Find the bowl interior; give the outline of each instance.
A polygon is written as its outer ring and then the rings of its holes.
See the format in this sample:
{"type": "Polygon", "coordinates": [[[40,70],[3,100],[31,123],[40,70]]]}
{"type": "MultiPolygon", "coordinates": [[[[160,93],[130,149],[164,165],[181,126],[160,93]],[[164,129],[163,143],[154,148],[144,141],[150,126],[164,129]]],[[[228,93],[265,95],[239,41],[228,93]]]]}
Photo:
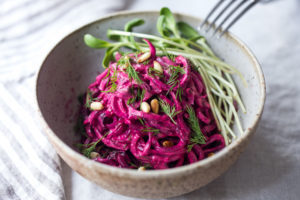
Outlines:
{"type": "MultiPolygon", "coordinates": [[[[122,30],[125,23],[131,19],[136,18],[143,18],[146,22],[143,26],[136,28],[135,31],[146,33],[157,34],[156,27],[156,21],[158,16],[158,12],[136,12],[138,13],[122,14],[105,18],[81,28],[64,38],[47,56],[40,70],[37,81],[37,98],[40,109],[45,121],[55,134],[64,142],[72,148],[75,149],[74,143],[78,141],[78,135],[76,135],[74,129],[78,115],[79,102],[77,98],[85,92],[89,84],[93,82],[96,76],[103,71],[101,61],[104,54],[104,50],[97,50],[87,47],[82,40],[84,34],[89,33],[103,39],[107,40],[106,31],[110,28],[122,30]]],[[[258,65],[245,46],[230,36],[227,35],[219,39],[208,37],[207,39],[212,48],[217,54],[221,58],[226,62],[236,67],[243,75],[248,84],[245,88],[240,78],[233,76],[234,80],[237,84],[238,88],[247,110],[246,114],[239,112],[242,124],[245,130],[252,126],[258,115],[260,114],[264,98],[264,80],[258,65]]],[[[184,15],[176,15],[176,19],[188,22],[195,27],[199,25],[200,20],[196,18],[184,15]]],[[[239,137],[240,133],[235,129],[236,133],[239,137]]]]}

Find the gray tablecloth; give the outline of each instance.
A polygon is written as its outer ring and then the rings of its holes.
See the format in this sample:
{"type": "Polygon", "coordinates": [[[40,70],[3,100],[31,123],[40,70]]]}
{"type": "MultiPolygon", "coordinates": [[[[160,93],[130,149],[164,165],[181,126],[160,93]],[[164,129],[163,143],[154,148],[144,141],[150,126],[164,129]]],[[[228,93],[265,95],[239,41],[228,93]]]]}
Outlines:
{"type": "MultiPolygon", "coordinates": [[[[300,199],[300,65],[300,1],[294,0],[280,0],[262,5],[258,5],[253,9],[230,30],[248,44],[255,54],[262,65],[267,84],[267,96],[265,110],[258,130],[250,144],[235,165],[226,173],[210,184],[194,192],[173,199],[271,199],[300,199]]],[[[25,144],[15,145],[7,133],[17,134],[22,131],[25,137],[29,137],[31,131],[35,133],[30,137],[44,137],[37,133],[40,127],[35,124],[35,120],[24,119],[27,113],[34,109],[29,100],[33,94],[34,85],[33,76],[37,69],[37,65],[48,49],[47,44],[57,40],[71,30],[106,13],[124,9],[134,10],[159,9],[163,6],[168,6],[174,11],[179,11],[197,16],[204,17],[216,1],[192,0],[144,0],[136,1],[132,0],[90,1],[79,0],[71,1],[35,1],[31,0],[23,1],[8,1],[0,1],[0,107],[0,132],[1,144],[5,138],[6,145],[0,145],[1,161],[9,160],[11,164],[19,164],[13,159],[9,159],[8,155],[9,149],[14,150],[20,147],[27,149],[25,144]],[[19,107],[14,108],[19,101],[24,112],[17,113],[19,107]],[[19,128],[11,127],[6,123],[17,124],[19,128]],[[16,101],[10,104],[7,95],[16,101]],[[23,130],[23,125],[27,126],[27,130],[23,130]],[[22,8],[26,3],[27,9],[22,8]]],[[[51,193],[58,191],[57,199],[63,198],[63,192],[67,199],[118,199],[123,200],[132,198],[120,196],[107,191],[86,180],[68,167],[63,161],[60,163],[47,141],[42,140],[45,147],[53,161],[48,164],[49,171],[62,170],[61,175],[48,182],[44,183],[41,194],[33,193],[38,200],[39,194],[44,199],[48,189],[51,193]],[[56,183],[54,188],[51,181],[56,183]]],[[[15,200],[22,193],[21,182],[27,183],[28,175],[15,169],[8,170],[10,165],[0,163],[0,199],[9,199],[10,195],[15,193],[15,200]]],[[[41,157],[41,153],[29,158],[34,161],[41,157]]],[[[33,187],[37,183],[31,180],[27,189],[33,187]]],[[[22,158],[20,164],[28,164],[22,158]]],[[[29,163],[27,168],[39,171],[39,169],[31,168],[29,163]]],[[[22,156],[22,152],[11,156],[22,156]]],[[[33,147],[32,151],[40,149],[33,147]]]]}

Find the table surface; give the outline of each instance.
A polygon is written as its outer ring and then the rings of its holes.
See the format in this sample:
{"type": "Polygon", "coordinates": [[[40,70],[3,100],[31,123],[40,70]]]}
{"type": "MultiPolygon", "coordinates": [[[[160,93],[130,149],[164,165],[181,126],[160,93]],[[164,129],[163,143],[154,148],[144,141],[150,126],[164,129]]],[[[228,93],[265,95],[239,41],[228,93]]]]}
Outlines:
{"type": "MultiPolygon", "coordinates": [[[[245,15],[231,30],[236,35],[244,41],[256,55],[262,66],[267,84],[267,95],[265,107],[261,122],[255,135],[249,145],[235,164],[223,175],[208,185],[191,193],[171,199],[185,199],[189,200],[196,199],[262,199],[266,200],[281,199],[299,199],[300,195],[300,106],[300,19],[300,0],[275,0],[267,4],[259,4],[245,15]]],[[[26,0],[26,4],[34,2],[38,6],[55,2],[54,9],[48,10],[43,18],[39,18],[39,22],[51,20],[49,27],[53,30],[50,37],[44,36],[50,40],[56,41],[72,30],[107,13],[119,10],[158,10],[165,5],[173,11],[186,13],[203,18],[216,1],[194,0],[147,0],[112,0],[86,1],[82,0],[66,1],[59,0],[51,1],[38,1],[26,0]]],[[[62,174],[66,198],[75,200],[90,199],[108,199],[130,200],[134,199],[109,192],[88,181],[72,170],[61,160],[62,174]]],[[[38,69],[29,67],[21,70],[30,77],[38,69]]],[[[2,22],[8,26],[14,23],[14,12],[10,19],[2,22]]],[[[22,27],[10,32],[17,38],[22,27]]],[[[4,56],[9,53],[5,52],[6,54],[0,55],[0,66],[5,70],[2,64],[4,56]]],[[[9,78],[14,75],[7,76],[4,72],[0,74],[0,79],[9,78]]],[[[16,4],[23,1],[6,1],[6,4],[16,4]]],[[[27,46],[20,48],[28,53],[27,46]]],[[[4,52],[0,42],[0,52],[4,52]]],[[[40,49],[41,53],[46,53],[46,50],[40,49]]],[[[39,63],[33,59],[31,62],[39,63]]],[[[25,56],[35,56],[29,54],[25,56]]]]}

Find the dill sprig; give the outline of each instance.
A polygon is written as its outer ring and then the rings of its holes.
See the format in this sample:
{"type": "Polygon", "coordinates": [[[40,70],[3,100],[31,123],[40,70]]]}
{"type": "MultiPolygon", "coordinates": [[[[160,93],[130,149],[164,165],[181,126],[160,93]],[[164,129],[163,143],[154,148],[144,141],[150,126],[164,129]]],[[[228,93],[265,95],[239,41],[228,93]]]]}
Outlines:
{"type": "Polygon", "coordinates": [[[86,99],[85,106],[86,108],[90,108],[90,104],[94,101],[99,101],[99,99],[98,98],[94,98],[92,97],[93,93],[89,90],[88,90],[86,95],[86,99]]]}
{"type": "Polygon", "coordinates": [[[145,132],[151,132],[158,133],[161,131],[159,129],[155,129],[151,127],[145,126],[145,128],[140,131],[145,132]]]}
{"type": "Polygon", "coordinates": [[[146,92],[146,90],[144,89],[141,90],[140,88],[137,88],[137,93],[135,94],[134,92],[134,88],[132,87],[130,88],[130,92],[132,96],[132,97],[127,100],[127,104],[129,105],[134,103],[135,101],[136,103],[137,97],[140,101],[141,102],[142,102],[144,98],[144,96],[146,92]]]}
{"type": "Polygon", "coordinates": [[[134,69],[132,65],[129,65],[126,69],[126,71],[128,75],[129,79],[134,80],[138,83],[142,83],[143,82],[140,78],[137,71],[134,69]]]}
{"type": "Polygon", "coordinates": [[[184,74],[186,73],[184,69],[179,66],[174,66],[170,65],[169,68],[170,66],[170,76],[167,82],[168,85],[171,85],[176,84],[177,80],[179,76],[179,73],[184,74]]]}
{"type": "Polygon", "coordinates": [[[127,66],[126,68],[126,72],[128,76],[129,79],[134,80],[138,83],[143,83],[143,82],[140,78],[137,71],[135,70],[131,64],[130,59],[131,58],[127,55],[123,56],[122,55],[122,59],[121,57],[120,60],[116,63],[119,65],[123,66],[127,66]]]}
{"type": "Polygon", "coordinates": [[[148,70],[147,74],[152,77],[154,76],[163,77],[163,74],[159,71],[153,68],[154,67],[149,67],[148,70]]]}
{"type": "Polygon", "coordinates": [[[139,92],[137,96],[140,98],[140,102],[142,102],[144,98],[146,91],[147,90],[143,89],[142,90],[139,95],[139,92]]]}
{"type": "Polygon", "coordinates": [[[176,111],[176,110],[175,106],[172,106],[172,107],[166,102],[159,98],[159,103],[162,110],[171,120],[174,124],[177,124],[174,119],[175,116],[181,112],[181,109],[180,111],[176,111]]]}
{"type": "Polygon", "coordinates": [[[81,150],[81,151],[83,154],[84,155],[89,158],[90,158],[91,151],[92,153],[95,150],[96,146],[109,132],[106,132],[100,139],[95,142],[88,144],[77,144],[77,145],[81,150]]]}
{"type": "Polygon", "coordinates": [[[139,122],[144,126],[145,126],[145,124],[143,120],[144,119],[138,118],[139,122]]]}
{"type": "Polygon", "coordinates": [[[188,145],[188,150],[190,151],[192,149],[193,145],[198,144],[204,144],[206,143],[206,139],[200,128],[199,122],[194,110],[191,106],[187,106],[186,109],[186,110],[189,115],[188,122],[190,127],[192,131],[192,135],[190,139],[190,145],[188,145]]]}
{"type": "Polygon", "coordinates": [[[174,66],[170,65],[169,68],[170,66],[170,76],[167,82],[167,84],[171,86],[167,92],[168,95],[178,83],[178,89],[179,87],[179,82],[178,77],[179,79],[179,73],[184,74],[186,73],[184,69],[179,66],[174,66]]]}
{"type": "Polygon", "coordinates": [[[112,82],[109,90],[103,91],[100,92],[109,93],[115,92],[117,88],[117,84],[114,82],[112,82]]]}
{"type": "Polygon", "coordinates": [[[176,98],[178,98],[181,103],[182,101],[182,96],[183,90],[179,85],[176,92],[176,98]]]}
{"type": "MultiPolygon", "coordinates": [[[[108,81],[106,86],[108,87],[108,84],[111,83],[109,90],[101,91],[102,92],[107,93],[111,93],[116,91],[117,89],[117,83],[116,85],[117,77],[117,70],[115,69],[112,76],[110,78],[109,81],[108,81]]],[[[110,73],[111,73],[111,69],[109,69],[107,75],[103,78],[105,78],[109,77],[110,73]]]]}
{"type": "Polygon", "coordinates": [[[160,132],[160,130],[158,129],[153,128],[146,125],[145,126],[145,122],[142,120],[144,119],[138,118],[139,122],[141,123],[144,128],[145,129],[140,130],[143,132],[154,132],[156,134],[160,132]]]}

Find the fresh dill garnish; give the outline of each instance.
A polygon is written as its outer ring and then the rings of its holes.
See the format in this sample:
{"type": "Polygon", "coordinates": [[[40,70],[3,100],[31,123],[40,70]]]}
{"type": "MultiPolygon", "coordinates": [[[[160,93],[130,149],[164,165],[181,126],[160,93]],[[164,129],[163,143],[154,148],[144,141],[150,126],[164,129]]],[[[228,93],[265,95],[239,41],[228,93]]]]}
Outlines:
{"type": "Polygon", "coordinates": [[[89,90],[88,89],[86,96],[85,107],[88,108],[89,108],[92,101],[92,92],[89,90]]]}
{"type": "Polygon", "coordinates": [[[142,132],[152,132],[156,134],[160,132],[160,130],[158,129],[153,128],[146,125],[145,124],[144,120],[140,118],[138,118],[139,122],[141,123],[144,128],[145,129],[141,129],[142,132]]]}
{"type": "Polygon", "coordinates": [[[144,126],[145,126],[145,124],[143,120],[144,119],[138,118],[139,122],[144,126]]]}
{"type": "Polygon", "coordinates": [[[144,90],[143,88],[140,94],[138,94],[139,99],[140,97],[140,102],[142,102],[144,98],[146,92],[145,88],[144,90]]]}
{"type": "Polygon", "coordinates": [[[90,108],[90,104],[94,101],[98,101],[101,99],[96,98],[98,97],[94,98],[92,97],[93,93],[89,90],[88,89],[86,96],[86,101],[84,106],[87,108],[90,108]]]}
{"type": "Polygon", "coordinates": [[[130,88],[130,92],[132,96],[132,97],[127,100],[127,104],[129,105],[134,103],[135,101],[136,103],[137,97],[140,101],[141,102],[142,102],[144,98],[144,96],[146,92],[146,90],[144,89],[140,90],[142,89],[138,88],[137,89],[136,95],[134,92],[134,88],[132,87],[130,88]]]}
{"type": "Polygon", "coordinates": [[[182,101],[182,96],[183,90],[179,85],[176,92],[176,98],[178,98],[181,103],[182,101]]]}
{"type": "Polygon", "coordinates": [[[145,129],[140,130],[143,132],[153,132],[157,133],[161,131],[159,129],[155,129],[151,127],[146,126],[145,129]]]}
{"type": "Polygon", "coordinates": [[[127,100],[127,105],[133,104],[136,100],[137,95],[134,94],[134,87],[131,87],[130,86],[129,91],[132,96],[132,97],[127,100]]]}
{"type": "Polygon", "coordinates": [[[168,90],[166,94],[167,95],[173,90],[177,83],[179,83],[178,79],[177,81],[174,82],[168,90]]]}
{"type": "Polygon", "coordinates": [[[170,66],[170,76],[167,82],[168,85],[172,85],[176,84],[177,80],[179,76],[179,73],[184,74],[186,73],[183,68],[182,68],[179,66],[174,66],[170,65],[169,68],[170,66]]]}
{"type": "Polygon", "coordinates": [[[138,168],[138,166],[132,162],[129,162],[130,166],[135,167],[133,168],[138,168]]]}
{"type": "Polygon", "coordinates": [[[146,163],[142,166],[145,167],[147,169],[152,169],[153,168],[150,163],[146,163]]]}
{"type": "Polygon", "coordinates": [[[129,79],[134,80],[138,83],[143,83],[143,82],[140,78],[137,71],[134,69],[132,65],[129,65],[126,69],[126,71],[128,75],[129,79]]]}
{"type": "Polygon", "coordinates": [[[92,153],[95,150],[96,146],[109,132],[106,132],[100,139],[95,142],[88,144],[77,144],[77,145],[80,149],[83,154],[84,155],[89,158],[90,158],[91,151],[92,153]]]}
{"type": "Polygon", "coordinates": [[[126,72],[128,76],[128,77],[130,80],[134,80],[138,83],[143,83],[143,82],[140,78],[137,71],[135,70],[131,64],[130,59],[131,58],[127,55],[123,56],[122,56],[117,63],[117,64],[122,66],[126,66],[126,72]]]}
{"type": "Polygon", "coordinates": [[[107,78],[111,75],[110,74],[111,69],[109,68],[107,73],[105,77],[103,79],[107,78]]]}
{"type": "Polygon", "coordinates": [[[187,145],[187,151],[190,152],[191,151],[193,147],[196,143],[191,144],[187,145]]]}
{"type": "Polygon", "coordinates": [[[152,77],[154,76],[163,77],[163,74],[159,71],[153,68],[154,67],[149,67],[148,70],[147,74],[152,77]]]}
{"type": "Polygon", "coordinates": [[[177,124],[174,120],[173,118],[178,114],[182,111],[180,110],[181,111],[176,111],[176,110],[175,106],[172,106],[172,107],[166,102],[159,98],[159,103],[162,110],[171,120],[174,124],[177,124]]]}
{"type": "Polygon", "coordinates": [[[127,105],[133,104],[135,102],[136,98],[136,96],[133,97],[128,99],[127,101],[127,105]]]}
{"type": "Polygon", "coordinates": [[[188,146],[188,149],[192,150],[193,145],[198,144],[204,144],[206,143],[206,139],[200,128],[199,122],[194,110],[191,106],[187,106],[186,109],[186,110],[189,115],[188,122],[190,127],[192,131],[192,134],[190,140],[190,146],[188,146]]]}
{"type": "Polygon", "coordinates": [[[151,60],[147,60],[141,63],[144,65],[148,65],[149,64],[151,60]]]}
{"type": "MultiPolygon", "coordinates": [[[[116,85],[117,77],[117,70],[114,70],[113,74],[110,78],[106,85],[107,88],[110,82],[110,86],[109,90],[101,91],[102,92],[107,93],[111,93],[116,91],[117,89],[117,83],[116,85]]],[[[104,78],[110,77],[109,76],[111,72],[111,69],[109,69],[107,74],[104,78]]]]}
{"type": "Polygon", "coordinates": [[[112,82],[109,90],[103,91],[100,92],[109,93],[115,92],[117,88],[117,84],[114,82],[112,82]]]}

